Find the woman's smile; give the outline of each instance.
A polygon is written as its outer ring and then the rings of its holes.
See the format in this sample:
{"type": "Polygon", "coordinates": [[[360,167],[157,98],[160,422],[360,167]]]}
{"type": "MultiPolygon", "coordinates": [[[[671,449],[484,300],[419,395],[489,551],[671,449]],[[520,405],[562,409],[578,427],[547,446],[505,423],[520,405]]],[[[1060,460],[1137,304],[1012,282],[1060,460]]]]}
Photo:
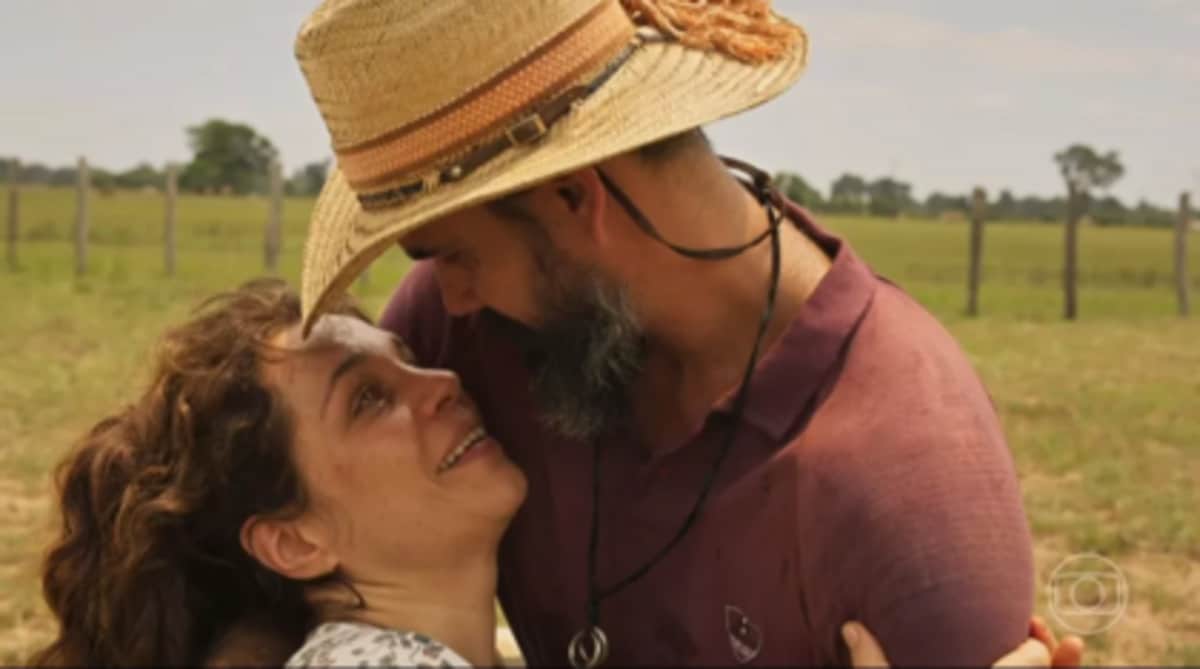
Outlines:
{"type": "Polygon", "coordinates": [[[436,471],[439,475],[454,467],[470,452],[487,439],[487,435],[482,426],[473,429],[448,451],[439,464],[436,471]]]}

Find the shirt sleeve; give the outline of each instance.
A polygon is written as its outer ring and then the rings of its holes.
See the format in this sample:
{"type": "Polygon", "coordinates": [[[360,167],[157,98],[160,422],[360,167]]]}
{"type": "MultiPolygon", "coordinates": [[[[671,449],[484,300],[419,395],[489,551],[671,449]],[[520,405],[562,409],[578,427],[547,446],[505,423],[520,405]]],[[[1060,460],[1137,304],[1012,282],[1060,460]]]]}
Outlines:
{"type": "MultiPolygon", "coordinates": [[[[893,666],[988,666],[1026,639],[1034,595],[1032,544],[1006,448],[985,433],[952,432],[934,435],[923,429],[879,448],[847,453],[830,485],[848,493],[840,510],[828,516],[833,548],[824,567],[838,577],[829,597],[836,599],[833,635],[846,620],[858,619],[876,636],[893,666]]],[[[839,655],[848,658],[838,636],[839,655]]]]}

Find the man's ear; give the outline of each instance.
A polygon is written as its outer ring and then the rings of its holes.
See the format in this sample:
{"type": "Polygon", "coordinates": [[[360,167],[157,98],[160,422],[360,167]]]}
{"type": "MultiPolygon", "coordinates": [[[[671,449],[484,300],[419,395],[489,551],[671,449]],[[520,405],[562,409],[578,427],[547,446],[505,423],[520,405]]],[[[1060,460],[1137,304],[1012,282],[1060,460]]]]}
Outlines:
{"type": "Polygon", "coordinates": [[[240,532],[240,540],[244,550],[265,567],[287,578],[295,580],[307,580],[330,574],[338,565],[339,561],[337,557],[322,540],[306,529],[298,519],[282,520],[253,516],[245,521],[240,532]]]}
{"type": "Polygon", "coordinates": [[[589,167],[562,176],[554,180],[551,186],[555,195],[565,207],[569,215],[581,223],[584,231],[598,244],[607,244],[611,234],[607,227],[608,222],[605,218],[606,206],[608,200],[607,193],[596,169],[589,167]]]}

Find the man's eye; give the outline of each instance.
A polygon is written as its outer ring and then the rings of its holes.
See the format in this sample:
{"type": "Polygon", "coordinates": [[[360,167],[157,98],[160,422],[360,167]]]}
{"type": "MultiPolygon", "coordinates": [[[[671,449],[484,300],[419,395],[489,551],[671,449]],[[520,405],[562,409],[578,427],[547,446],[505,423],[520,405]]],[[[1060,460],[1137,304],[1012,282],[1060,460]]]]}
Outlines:
{"type": "Polygon", "coordinates": [[[373,411],[377,412],[388,407],[391,400],[390,396],[385,389],[374,383],[369,383],[360,387],[356,392],[352,400],[351,415],[356,418],[368,411],[373,411]]]}

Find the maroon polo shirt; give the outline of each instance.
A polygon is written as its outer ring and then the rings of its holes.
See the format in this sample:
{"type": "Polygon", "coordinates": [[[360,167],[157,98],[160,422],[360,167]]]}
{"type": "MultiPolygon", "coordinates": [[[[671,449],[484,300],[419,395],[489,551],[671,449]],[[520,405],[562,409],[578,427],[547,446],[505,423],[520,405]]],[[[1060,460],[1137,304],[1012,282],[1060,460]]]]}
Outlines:
{"type": "MultiPolygon", "coordinates": [[[[612,644],[609,664],[810,665],[846,662],[839,625],[852,619],[866,623],[895,665],[987,665],[1025,640],[1033,603],[1033,551],[1011,458],[989,397],[956,342],[920,305],[894,285],[874,275],[846,243],[819,229],[796,207],[788,217],[827,251],[833,265],[802,310],[757,366],[736,440],[700,519],[679,545],[643,579],[602,603],[601,624],[612,644]]],[[[516,349],[473,317],[448,318],[430,264],[418,263],[390,301],[381,323],[407,340],[422,364],[455,370],[480,406],[488,428],[529,477],[529,495],[501,545],[499,598],[529,664],[564,665],[569,639],[585,624],[593,446],[556,437],[539,426],[527,388],[529,380],[516,349]]],[[[714,406],[702,427],[690,440],[653,458],[631,437],[607,439],[603,447],[598,570],[601,585],[611,584],[642,564],[675,533],[694,501],[732,419],[727,400],[714,406]]]]}

